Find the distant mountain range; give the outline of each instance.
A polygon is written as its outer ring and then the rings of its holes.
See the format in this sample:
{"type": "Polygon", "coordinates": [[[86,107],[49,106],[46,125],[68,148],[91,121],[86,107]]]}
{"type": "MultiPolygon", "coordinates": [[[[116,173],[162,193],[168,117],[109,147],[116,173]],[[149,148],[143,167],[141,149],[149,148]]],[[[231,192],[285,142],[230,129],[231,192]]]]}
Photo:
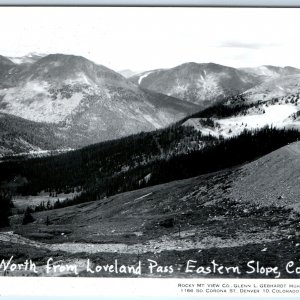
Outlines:
{"type": "MultiPolygon", "coordinates": [[[[143,131],[149,131],[165,127],[203,109],[222,103],[232,107],[240,103],[254,104],[268,101],[280,97],[290,105],[284,117],[290,112],[295,114],[299,109],[290,101],[289,96],[298,97],[300,81],[300,70],[292,67],[263,66],[255,68],[234,68],[211,63],[186,63],[170,69],[151,70],[136,74],[130,70],[124,70],[118,73],[104,66],[96,64],[86,58],[72,55],[54,54],[46,55],[34,53],[24,57],[12,58],[0,56],[0,154],[4,155],[25,152],[75,148],[99,142],[118,138],[143,131]]],[[[217,131],[201,127],[194,119],[186,122],[204,133],[217,131]]],[[[224,128],[225,136],[238,132],[228,127],[232,126],[231,120],[224,128]]],[[[265,111],[271,104],[265,103],[260,109],[265,111]]],[[[253,108],[244,114],[254,114],[253,108]]],[[[217,135],[224,131],[220,126],[217,135]]],[[[288,115],[294,124],[296,120],[288,115]]],[[[253,126],[258,126],[253,120],[253,126]]]]}
{"type": "Polygon", "coordinates": [[[136,72],[129,69],[123,69],[125,70],[121,70],[117,72],[119,73],[126,78],[132,77],[133,76],[141,72],[136,72]]]}
{"type": "Polygon", "coordinates": [[[299,74],[300,70],[296,68],[288,66],[284,67],[280,67],[268,65],[263,66],[251,68],[240,68],[240,70],[242,70],[246,72],[260,77],[262,81],[278,78],[282,76],[287,76],[297,74],[299,74]]]}
{"type": "Polygon", "coordinates": [[[242,68],[238,69],[212,63],[204,63],[200,64],[191,62],[183,64],[171,69],[161,69],[148,71],[132,76],[130,80],[144,88],[169,95],[177,98],[197,104],[204,108],[208,107],[225,98],[242,93],[266,81],[273,79],[296,74],[300,74],[300,69],[289,67],[262,66],[257,68],[242,68]]]}
{"type": "Polygon", "coordinates": [[[41,131],[41,125],[44,131],[50,130],[48,146],[53,142],[53,148],[59,144],[63,147],[79,147],[96,142],[113,139],[143,131],[148,131],[164,127],[199,109],[197,105],[154,92],[145,90],[134,84],[119,74],[105,67],[94,63],[82,57],[58,54],[49,55],[29,64],[15,64],[7,58],[1,56],[0,67],[1,88],[0,93],[0,112],[10,116],[7,120],[16,117],[23,118],[22,122],[13,121],[14,126],[22,124],[22,128],[6,126],[5,129],[1,127],[1,137],[0,144],[3,152],[9,153],[12,148],[9,144],[13,143],[11,136],[18,137],[18,145],[24,140],[23,147],[20,146],[20,152],[45,148],[28,142],[28,135],[32,135],[33,130],[24,134],[24,128],[32,128],[35,121],[37,130],[41,131]],[[27,126],[25,120],[33,121],[27,126]],[[20,136],[19,132],[23,132],[20,136]]]}

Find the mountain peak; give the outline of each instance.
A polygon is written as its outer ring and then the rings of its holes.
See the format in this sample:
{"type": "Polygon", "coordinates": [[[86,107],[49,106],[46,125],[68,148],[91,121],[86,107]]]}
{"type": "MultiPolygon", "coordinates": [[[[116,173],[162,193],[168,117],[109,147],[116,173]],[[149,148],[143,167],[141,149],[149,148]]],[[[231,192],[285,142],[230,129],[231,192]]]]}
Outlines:
{"type": "Polygon", "coordinates": [[[65,82],[69,83],[73,81],[92,84],[100,84],[112,82],[111,84],[127,80],[118,73],[104,66],[97,64],[81,56],[57,53],[55,54],[50,54],[29,65],[19,76],[18,80],[31,81],[35,80],[51,83],[61,84],[65,82]]]}
{"type": "Polygon", "coordinates": [[[142,73],[132,77],[131,80],[135,83],[146,89],[162,93],[187,101],[194,103],[202,107],[206,107],[211,105],[215,102],[232,95],[245,91],[258,83],[256,77],[243,71],[230,67],[210,62],[208,63],[204,63],[188,62],[169,69],[154,70],[142,73]]]}
{"type": "Polygon", "coordinates": [[[56,63],[56,67],[61,66],[57,63],[59,63],[65,66],[68,65],[73,65],[73,67],[77,66],[80,64],[82,67],[85,63],[85,65],[95,65],[92,61],[88,60],[88,59],[81,56],[72,55],[66,54],[56,53],[54,54],[49,54],[37,61],[36,64],[47,64],[55,62],[56,63]]]}

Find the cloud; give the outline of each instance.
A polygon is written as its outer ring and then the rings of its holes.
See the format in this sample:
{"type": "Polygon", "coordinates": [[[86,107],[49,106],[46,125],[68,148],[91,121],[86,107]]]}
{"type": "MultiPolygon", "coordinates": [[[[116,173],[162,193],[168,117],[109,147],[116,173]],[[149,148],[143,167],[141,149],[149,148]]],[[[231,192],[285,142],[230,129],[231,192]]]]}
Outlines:
{"type": "Polygon", "coordinates": [[[255,49],[259,49],[269,47],[274,47],[279,46],[279,43],[258,43],[252,42],[254,43],[249,42],[233,41],[225,41],[223,42],[222,42],[217,45],[219,47],[234,48],[238,48],[255,49]]]}

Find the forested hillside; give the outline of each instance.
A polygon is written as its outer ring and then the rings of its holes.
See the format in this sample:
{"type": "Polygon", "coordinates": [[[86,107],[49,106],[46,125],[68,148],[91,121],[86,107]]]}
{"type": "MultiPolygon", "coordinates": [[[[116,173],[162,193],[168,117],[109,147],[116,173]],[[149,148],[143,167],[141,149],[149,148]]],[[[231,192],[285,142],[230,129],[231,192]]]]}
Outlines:
{"type": "Polygon", "coordinates": [[[69,205],[82,202],[97,200],[114,194],[139,188],[194,176],[232,167],[247,162],[287,144],[296,141],[300,138],[300,133],[296,130],[291,130],[268,128],[252,131],[244,131],[241,135],[227,139],[217,139],[210,136],[202,136],[201,133],[189,127],[184,127],[176,124],[166,129],[131,136],[117,140],[98,144],[67,153],[51,157],[8,161],[1,163],[1,172],[0,179],[2,183],[2,187],[7,186],[18,179],[24,183],[17,187],[17,192],[26,195],[33,195],[43,190],[54,193],[75,191],[82,191],[74,200],[65,201],[63,205],[69,205]]]}
{"type": "Polygon", "coordinates": [[[31,159],[21,159],[11,157],[12,161],[1,162],[1,168],[0,181],[11,181],[17,176],[26,177],[30,183],[27,186],[22,188],[22,193],[29,194],[33,194],[43,189],[59,189],[66,190],[71,187],[88,186],[100,180],[128,172],[130,170],[149,165],[152,161],[168,159],[172,156],[200,149],[205,142],[211,142],[216,140],[211,137],[203,137],[201,133],[192,128],[179,126],[176,124],[167,128],[148,133],[143,133],[116,140],[100,143],[67,153],[55,156],[31,159]]]}

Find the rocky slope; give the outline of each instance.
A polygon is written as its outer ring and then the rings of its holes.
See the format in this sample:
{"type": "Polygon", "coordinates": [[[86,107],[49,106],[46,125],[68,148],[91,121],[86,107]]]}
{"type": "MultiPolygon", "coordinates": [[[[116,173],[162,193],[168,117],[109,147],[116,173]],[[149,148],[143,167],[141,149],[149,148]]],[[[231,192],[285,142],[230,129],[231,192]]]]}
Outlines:
{"type": "Polygon", "coordinates": [[[300,196],[299,179],[300,151],[300,142],[295,142],[277,150],[261,158],[242,167],[240,176],[234,181],[231,195],[236,201],[251,202],[265,206],[280,206],[293,209],[299,213],[300,209],[299,194],[300,196]]]}

